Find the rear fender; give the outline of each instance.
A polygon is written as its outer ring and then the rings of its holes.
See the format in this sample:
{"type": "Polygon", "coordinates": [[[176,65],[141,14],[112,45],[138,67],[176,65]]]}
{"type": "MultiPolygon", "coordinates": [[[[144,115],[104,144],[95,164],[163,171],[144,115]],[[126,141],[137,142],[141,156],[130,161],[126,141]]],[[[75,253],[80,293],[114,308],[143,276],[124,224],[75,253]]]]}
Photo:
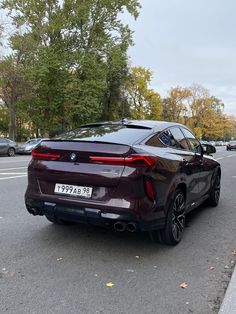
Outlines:
{"type": "Polygon", "coordinates": [[[215,168],[214,172],[213,172],[211,180],[211,185],[209,193],[212,189],[213,189],[216,176],[219,174],[221,179],[221,168],[218,166],[219,167],[215,168]]]}
{"type": "MultiPolygon", "coordinates": [[[[183,175],[179,175],[175,177],[174,177],[171,184],[169,189],[167,193],[165,205],[165,210],[166,216],[167,218],[167,214],[170,207],[173,202],[174,196],[175,191],[177,190],[179,186],[183,185],[187,186],[186,183],[185,177],[183,175]]],[[[186,200],[186,204],[187,202],[187,189],[185,194],[186,200]]]]}

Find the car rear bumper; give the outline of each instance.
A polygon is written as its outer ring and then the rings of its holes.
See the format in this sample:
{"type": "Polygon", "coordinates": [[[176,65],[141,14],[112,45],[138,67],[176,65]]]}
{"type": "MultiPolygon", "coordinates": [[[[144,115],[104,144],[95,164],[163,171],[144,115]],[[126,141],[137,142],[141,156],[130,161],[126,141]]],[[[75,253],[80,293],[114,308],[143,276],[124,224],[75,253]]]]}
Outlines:
{"type": "Polygon", "coordinates": [[[116,222],[133,223],[137,224],[137,229],[141,231],[146,231],[159,229],[163,228],[165,224],[165,218],[151,219],[146,220],[138,218],[134,213],[120,210],[105,210],[97,208],[89,208],[71,205],[67,205],[59,203],[54,203],[46,201],[39,200],[26,198],[25,202],[27,210],[30,214],[37,215],[45,215],[53,218],[57,218],[62,220],[81,223],[103,226],[104,227],[113,227],[116,222]]]}
{"type": "Polygon", "coordinates": [[[27,150],[19,148],[17,151],[18,154],[31,154],[32,151],[31,150],[27,150]]]}

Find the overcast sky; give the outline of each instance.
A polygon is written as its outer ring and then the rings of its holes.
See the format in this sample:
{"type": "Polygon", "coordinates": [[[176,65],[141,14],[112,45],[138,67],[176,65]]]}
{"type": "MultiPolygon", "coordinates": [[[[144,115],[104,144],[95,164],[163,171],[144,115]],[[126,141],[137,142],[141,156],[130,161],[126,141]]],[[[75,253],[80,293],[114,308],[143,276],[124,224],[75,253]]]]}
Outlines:
{"type": "Polygon", "coordinates": [[[134,31],[134,38],[135,46],[129,49],[129,53],[133,66],[142,66],[150,68],[153,72],[153,76],[152,87],[156,89],[163,97],[171,87],[177,86],[189,86],[195,83],[200,84],[209,89],[211,94],[221,99],[225,105],[225,112],[229,114],[236,114],[236,0],[140,0],[142,7],[139,18],[135,21],[128,17],[124,18],[134,31]]]}

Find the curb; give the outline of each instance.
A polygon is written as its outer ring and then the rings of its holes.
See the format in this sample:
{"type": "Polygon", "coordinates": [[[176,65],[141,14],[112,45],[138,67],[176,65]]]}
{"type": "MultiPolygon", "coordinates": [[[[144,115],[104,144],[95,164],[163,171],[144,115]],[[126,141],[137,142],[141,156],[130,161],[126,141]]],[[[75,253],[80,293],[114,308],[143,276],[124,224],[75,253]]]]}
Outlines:
{"type": "Polygon", "coordinates": [[[235,266],[232,277],[229,284],[224,298],[218,314],[236,314],[236,268],[235,266]]]}

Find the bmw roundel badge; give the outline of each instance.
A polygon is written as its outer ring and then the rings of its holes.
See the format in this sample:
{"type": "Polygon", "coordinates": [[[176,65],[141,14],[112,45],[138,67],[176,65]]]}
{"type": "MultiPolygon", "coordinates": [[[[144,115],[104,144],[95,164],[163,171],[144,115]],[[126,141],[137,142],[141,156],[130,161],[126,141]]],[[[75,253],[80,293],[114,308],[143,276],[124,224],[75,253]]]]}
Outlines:
{"type": "Polygon", "coordinates": [[[70,155],[70,159],[71,161],[75,161],[77,158],[77,157],[75,153],[71,153],[70,155]]]}

